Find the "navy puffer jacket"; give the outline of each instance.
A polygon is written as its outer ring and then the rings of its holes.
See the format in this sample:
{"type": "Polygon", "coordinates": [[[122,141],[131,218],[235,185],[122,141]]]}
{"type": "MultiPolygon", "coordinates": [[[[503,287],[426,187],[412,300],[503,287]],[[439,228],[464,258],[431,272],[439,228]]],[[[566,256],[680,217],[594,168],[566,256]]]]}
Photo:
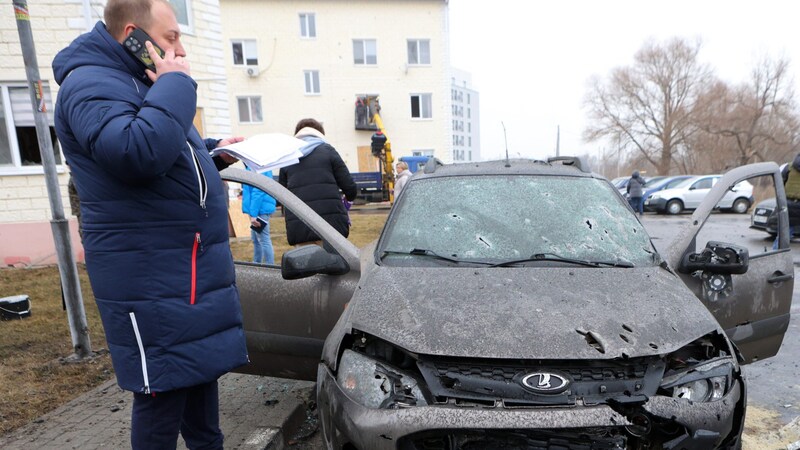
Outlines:
{"type": "Polygon", "coordinates": [[[103,323],[118,383],[123,389],[143,393],[167,391],[209,382],[247,361],[242,318],[228,238],[227,213],[228,200],[218,170],[207,150],[217,142],[204,142],[192,125],[196,106],[196,83],[183,73],[165,73],[152,86],[139,62],[127,53],[99,21],[92,31],[79,37],[57,55],[52,66],[60,86],[55,113],[57,134],[72,172],[80,198],[87,269],[103,323]]]}

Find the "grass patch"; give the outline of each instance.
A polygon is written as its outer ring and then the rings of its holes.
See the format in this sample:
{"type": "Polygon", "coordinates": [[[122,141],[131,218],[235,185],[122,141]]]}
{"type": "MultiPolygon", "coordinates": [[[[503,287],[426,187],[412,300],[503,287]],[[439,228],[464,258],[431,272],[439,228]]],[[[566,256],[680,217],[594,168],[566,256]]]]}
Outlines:
{"type": "MultiPolygon", "coordinates": [[[[0,377],[3,381],[0,385],[0,434],[6,433],[63,404],[112,377],[113,373],[109,356],[102,353],[92,360],[80,363],[70,363],[59,361],[64,357],[69,356],[73,351],[67,316],[62,306],[59,271],[56,266],[30,269],[0,269],[0,297],[26,293],[31,299],[32,315],[26,319],[0,322],[0,377]]],[[[78,268],[92,347],[95,351],[105,348],[106,343],[98,311],[94,301],[85,268],[80,264],[78,268]]]]}
{"type": "MultiPolygon", "coordinates": [[[[32,303],[32,316],[21,320],[0,321],[0,385],[0,435],[7,433],[79,396],[113,377],[113,370],[109,355],[105,352],[106,342],[99,315],[84,266],[79,264],[78,268],[92,347],[98,356],[87,361],[76,363],[68,363],[61,360],[73,352],[66,312],[62,307],[59,271],[57,267],[0,269],[0,297],[22,294],[28,295],[32,303]]],[[[353,214],[350,241],[361,247],[378,238],[387,214],[353,214]]],[[[291,248],[286,240],[284,217],[274,217],[271,222],[271,233],[277,263],[285,251],[291,248]]],[[[250,261],[252,257],[252,243],[249,238],[232,239],[231,248],[235,260],[250,261]]]]}

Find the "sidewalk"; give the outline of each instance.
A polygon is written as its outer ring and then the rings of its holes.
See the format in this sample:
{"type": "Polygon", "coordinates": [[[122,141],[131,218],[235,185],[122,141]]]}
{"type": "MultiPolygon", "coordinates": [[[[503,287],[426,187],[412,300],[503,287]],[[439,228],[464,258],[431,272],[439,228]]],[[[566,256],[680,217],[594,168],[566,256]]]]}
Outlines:
{"type": "MultiPolygon", "coordinates": [[[[310,382],[237,374],[227,374],[219,380],[220,412],[220,424],[225,437],[225,449],[283,449],[291,436],[286,436],[300,428],[306,418],[306,404],[314,397],[314,383],[310,382]]],[[[0,448],[7,450],[16,449],[118,449],[130,448],[130,410],[133,394],[121,390],[116,384],[116,380],[112,380],[5,436],[0,437],[0,448]]],[[[187,449],[179,437],[177,449],[187,449]]]]}

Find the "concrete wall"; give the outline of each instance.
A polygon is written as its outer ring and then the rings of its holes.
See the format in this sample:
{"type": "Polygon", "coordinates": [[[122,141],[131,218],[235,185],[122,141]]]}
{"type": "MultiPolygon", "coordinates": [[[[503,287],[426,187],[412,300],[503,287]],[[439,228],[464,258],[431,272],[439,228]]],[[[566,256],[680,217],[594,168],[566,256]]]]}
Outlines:
{"type": "Polygon", "coordinates": [[[383,121],[392,145],[394,158],[410,154],[414,150],[434,150],[437,157],[446,162],[452,161],[448,10],[444,0],[367,1],[249,0],[221,0],[225,58],[234,134],[246,136],[266,132],[293,133],[296,122],[301,118],[313,117],[324,123],[327,136],[342,156],[351,171],[359,171],[357,147],[369,145],[372,132],[354,130],[354,107],[357,94],[379,94],[383,121]],[[257,39],[259,76],[249,77],[244,67],[234,67],[231,45],[232,39],[257,39]],[[243,124],[238,122],[237,96],[262,96],[263,123],[243,124]],[[377,65],[354,65],[352,39],[375,39],[377,43],[377,65]],[[409,66],[407,62],[407,39],[430,39],[431,65],[409,66]],[[432,119],[411,119],[410,94],[432,93],[432,119]],[[315,13],[317,38],[301,38],[299,13],[315,13]],[[320,74],[320,95],[305,95],[303,70],[318,70],[320,74]]]}

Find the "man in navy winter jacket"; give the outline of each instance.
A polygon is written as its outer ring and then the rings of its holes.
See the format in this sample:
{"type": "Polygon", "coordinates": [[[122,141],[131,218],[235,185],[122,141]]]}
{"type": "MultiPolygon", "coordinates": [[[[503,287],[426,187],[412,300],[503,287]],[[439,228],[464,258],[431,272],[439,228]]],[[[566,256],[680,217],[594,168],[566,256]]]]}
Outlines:
{"type": "Polygon", "coordinates": [[[118,385],[134,393],[131,438],[133,448],[175,448],[179,429],[189,448],[222,448],[223,437],[218,425],[217,377],[248,362],[233,263],[228,242],[227,195],[218,172],[233,160],[211,159],[208,149],[242,140],[237,138],[203,141],[192,124],[196,109],[196,84],[191,77],[174,11],[166,0],[109,0],[104,13],[105,25],[100,21],[92,31],[79,37],[55,57],[52,68],[60,87],[56,110],[56,129],[80,198],[87,269],[103,323],[118,385]],[[150,42],[146,43],[157,70],[151,71],[122,47],[125,37],[137,27],[147,32],[165,52],[164,58],[156,56],[150,42]]]}

